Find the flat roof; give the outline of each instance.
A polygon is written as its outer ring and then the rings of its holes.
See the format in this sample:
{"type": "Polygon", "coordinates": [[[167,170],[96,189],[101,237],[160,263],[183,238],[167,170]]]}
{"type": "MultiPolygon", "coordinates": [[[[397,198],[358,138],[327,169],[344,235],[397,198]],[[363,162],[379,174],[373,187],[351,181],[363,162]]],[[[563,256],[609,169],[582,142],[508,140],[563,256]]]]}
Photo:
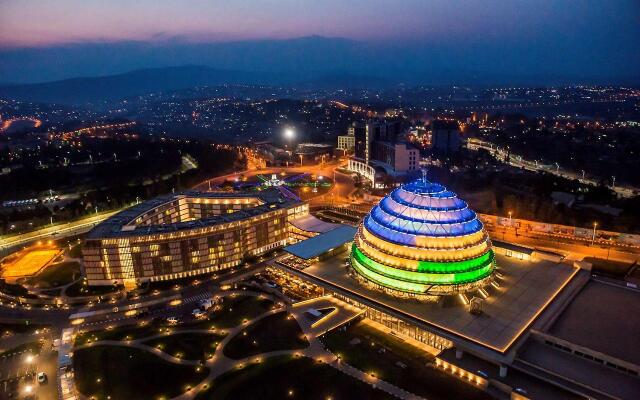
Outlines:
{"type": "Polygon", "coordinates": [[[632,376],[583,358],[563,351],[533,340],[529,339],[520,352],[519,358],[525,361],[570,381],[578,382],[589,387],[622,399],[635,399],[640,391],[640,381],[638,377],[632,376]]]}
{"type": "Polygon", "coordinates": [[[293,272],[311,277],[325,286],[348,292],[358,297],[377,304],[409,320],[426,325],[425,329],[453,340],[463,340],[469,343],[501,353],[507,352],[511,346],[573,278],[580,269],[564,264],[557,264],[546,260],[534,261],[520,260],[496,254],[496,261],[502,277],[498,279],[501,288],[493,290],[494,294],[484,301],[482,315],[473,315],[462,305],[449,307],[438,304],[398,298],[373,289],[368,289],[350,276],[344,266],[344,254],[316,263],[300,272],[286,267],[293,272]]]}
{"type": "Polygon", "coordinates": [[[640,366],[640,346],[638,346],[640,335],[640,291],[591,280],[574,298],[550,329],[549,333],[562,339],[640,366]]]}
{"type": "Polygon", "coordinates": [[[341,224],[325,222],[310,214],[291,220],[290,223],[301,230],[309,232],[313,232],[324,233],[337,228],[341,226],[341,224]]]}
{"type": "Polygon", "coordinates": [[[289,208],[302,202],[284,197],[278,189],[270,188],[261,191],[251,192],[215,192],[187,191],[159,196],[128,208],[112,216],[95,226],[87,235],[86,239],[96,239],[156,234],[192,229],[236,221],[249,218],[271,211],[284,208],[289,208]],[[252,198],[261,200],[263,204],[257,206],[236,211],[232,213],[195,220],[166,224],[138,225],[123,231],[123,227],[128,225],[138,217],[164,204],[179,200],[181,198],[218,199],[233,199],[252,198]]]}
{"type": "Polygon", "coordinates": [[[353,240],[357,228],[348,225],[340,224],[340,226],[327,232],[291,245],[284,247],[283,250],[297,257],[304,259],[310,259],[318,256],[353,240]]]}

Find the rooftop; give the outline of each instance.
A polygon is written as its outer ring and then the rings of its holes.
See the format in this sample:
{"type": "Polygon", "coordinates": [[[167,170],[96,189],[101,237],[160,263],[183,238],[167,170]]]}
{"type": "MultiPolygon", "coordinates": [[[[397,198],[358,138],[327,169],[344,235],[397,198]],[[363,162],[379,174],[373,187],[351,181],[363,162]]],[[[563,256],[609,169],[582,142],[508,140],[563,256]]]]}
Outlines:
{"type": "Polygon", "coordinates": [[[334,229],[340,226],[340,224],[326,222],[321,220],[310,214],[291,220],[290,223],[296,227],[304,231],[311,232],[315,232],[324,233],[334,229]]]}
{"type": "Polygon", "coordinates": [[[340,225],[339,227],[311,238],[285,247],[283,250],[293,255],[303,259],[309,259],[314,258],[333,249],[352,241],[357,228],[347,225],[340,225]]]}
{"type": "Polygon", "coordinates": [[[163,195],[146,201],[126,209],[116,214],[94,227],[87,235],[87,239],[95,239],[156,234],[198,228],[245,219],[276,209],[288,208],[301,202],[283,196],[279,190],[270,188],[259,192],[212,192],[188,191],[172,194],[163,195]],[[231,213],[202,219],[180,222],[170,224],[142,225],[136,226],[132,229],[122,230],[124,226],[129,224],[141,215],[162,205],[185,197],[212,199],[228,199],[257,198],[261,200],[263,204],[231,213]]]}
{"type": "Polygon", "coordinates": [[[427,326],[430,331],[452,339],[463,339],[473,345],[475,349],[485,348],[502,353],[508,351],[511,346],[573,277],[579,269],[563,264],[558,264],[547,261],[524,261],[496,254],[496,260],[501,275],[500,288],[495,290],[496,293],[485,301],[482,316],[471,315],[463,305],[447,307],[437,304],[404,299],[390,296],[378,291],[366,288],[348,275],[347,270],[343,265],[345,254],[319,262],[297,273],[312,277],[314,281],[338,291],[348,292],[350,296],[373,302],[402,317],[427,326]]]}
{"type": "Polygon", "coordinates": [[[640,337],[640,292],[634,290],[595,281],[590,281],[574,298],[549,331],[553,335],[568,341],[635,364],[640,365],[640,347],[637,342],[640,337]]]}

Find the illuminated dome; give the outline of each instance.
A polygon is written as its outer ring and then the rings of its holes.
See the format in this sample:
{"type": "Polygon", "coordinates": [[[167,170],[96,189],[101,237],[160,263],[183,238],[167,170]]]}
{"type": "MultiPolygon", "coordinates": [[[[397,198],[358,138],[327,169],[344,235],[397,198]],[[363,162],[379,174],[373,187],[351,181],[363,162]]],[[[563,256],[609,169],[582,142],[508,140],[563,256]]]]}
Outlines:
{"type": "Polygon", "coordinates": [[[379,202],[364,219],[359,228],[352,247],[351,263],[359,279],[377,288],[396,295],[419,297],[467,292],[482,287],[490,280],[495,267],[494,255],[489,238],[477,216],[464,201],[440,184],[429,182],[425,177],[397,188],[379,202]]]}

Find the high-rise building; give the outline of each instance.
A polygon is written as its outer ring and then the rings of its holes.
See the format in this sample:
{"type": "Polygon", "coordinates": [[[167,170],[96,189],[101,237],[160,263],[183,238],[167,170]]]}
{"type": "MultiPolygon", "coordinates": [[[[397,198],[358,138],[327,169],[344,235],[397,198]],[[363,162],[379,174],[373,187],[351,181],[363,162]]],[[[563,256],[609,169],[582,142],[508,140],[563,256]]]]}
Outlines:
{"type": "Polygon", "coordinates": [[[368,160],[368,140],[366,127],[359,124],[357,124],[349,128],[352,130],[354,138],[354,156],[359,159],[368,160]]]}
{"type": "Polygon", "coordinates": [[[337,145],[338,150],[351,151],[354,149],[355,145],[355,137],[351,128],[349,128],[349,133],[348,135],[344,135],[338,136],[338,147],[337,145]]]}
{"type": "Polygon", "coordinates": [[[376,141],[375,143],[372,159],[383,163],[392,168],[394,175],[401,174],[414,171],[418,169],[419,161],[419,150],[411,145],[406,143],[394,143],[390,142],[376,141]]]}
{"type": "Polygon", "coordinates": [[[456,121],[438,120],[434,120],[432,123],[432,136],[431,141],[432,149],[443,154],[450,154],[459,150],[461,143],[461,133],[459,125],[456,121]]]}

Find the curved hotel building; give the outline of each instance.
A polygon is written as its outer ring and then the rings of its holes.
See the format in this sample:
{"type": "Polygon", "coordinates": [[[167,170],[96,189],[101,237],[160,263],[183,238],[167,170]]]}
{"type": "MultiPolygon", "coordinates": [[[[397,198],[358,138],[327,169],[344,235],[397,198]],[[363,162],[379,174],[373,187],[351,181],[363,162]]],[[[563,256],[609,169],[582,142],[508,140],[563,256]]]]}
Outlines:
{"type": "Polygon", "coordinates": [[[110,217],[90,231],[83,246],[84,271],[89,285],[102,285],[123,284],[127,287],[132,287],[142,282],[173,279],[224,270],[240,264],[248,257],[259,255],[289,243],[289,221],[308,214],[308,206],[283,194],[276,188],[250,193],[229,193],[187,192],[162,196],[139,204],[110,217]]]}
{"type": "Polygon", "coordinates": [[[379,202],[364,219],[359,227],[352,247],[351,264],[362,282],[396,296],[426,298],[432,296],[463,293],[477,289],[489,283],[495,267],[494,255],[489,238],[477,216],[464,201],[440,184],[432,183],[423,178],[397,188],[379,202]]]}

